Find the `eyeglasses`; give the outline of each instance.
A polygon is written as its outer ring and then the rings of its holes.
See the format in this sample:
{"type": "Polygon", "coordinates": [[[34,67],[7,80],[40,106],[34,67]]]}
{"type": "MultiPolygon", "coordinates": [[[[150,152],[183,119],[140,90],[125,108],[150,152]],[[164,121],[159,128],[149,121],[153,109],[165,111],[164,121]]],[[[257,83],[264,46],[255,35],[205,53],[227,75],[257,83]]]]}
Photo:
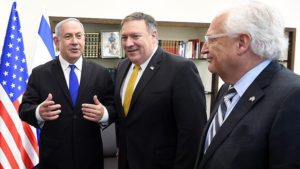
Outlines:
{"type": "Polygon", "coordinates": [[[231,34],[225,33],[221,33],[221,34],[207,35],[204,36],[205,39],[205,43],[209,44],[210,43],[211,43],[217,39],[220,38],[228,36],[232,35],[231,34]]]}

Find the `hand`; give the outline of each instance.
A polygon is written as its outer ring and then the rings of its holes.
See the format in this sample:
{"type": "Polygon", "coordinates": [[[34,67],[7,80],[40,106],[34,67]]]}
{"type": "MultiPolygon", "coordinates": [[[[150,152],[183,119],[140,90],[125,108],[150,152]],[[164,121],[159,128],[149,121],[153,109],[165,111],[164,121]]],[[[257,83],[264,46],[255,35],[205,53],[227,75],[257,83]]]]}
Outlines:
{"type": "Polygon", "coordinates": [[[60,111],[61,105],[59,104],[55,104],[55,102],[51,99],[53,98],[51,93],[49,93],[48,96],[45,101],[41,103],[38,111],[42,119],[46,121],[49,120],[54,120],[58,118],[60,113],[61,113],[61,109],[60,111]]]}
{"type": "Polygon", "coordinates": [[[120,158],[119,157],[119,148],[117,146],[116,151],[116,159],[120,158]]]}
{"type": "Polygon", "coordinates": [[[96,95],[93,98],[95,104],[88,104],[86,103],[82,104],[82,107],[83,117],[88,120],[91,121],[98,123],[99,123],[103,116],[104,112],[104,106],[101,104],[96,95]]]}

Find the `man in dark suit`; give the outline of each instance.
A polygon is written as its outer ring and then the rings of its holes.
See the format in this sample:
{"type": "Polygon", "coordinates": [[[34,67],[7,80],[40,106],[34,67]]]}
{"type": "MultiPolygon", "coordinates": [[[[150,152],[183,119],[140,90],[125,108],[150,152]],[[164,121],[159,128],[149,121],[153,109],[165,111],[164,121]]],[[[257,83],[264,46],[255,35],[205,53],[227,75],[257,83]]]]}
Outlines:
{"type": "Polygon", "coordinates": [[[200,148],[196,164],[195,169],[296,169],[300,168],[300,158],[299,154],[300,150],[300,106],[299,102],[300,96],[300,77],[281,65],[277,63],[277,59],[284,54],[287,47],[287,41],[284,35],[284,27],[276,12],[264,4],[257,2],[249,2],[249,3],[227,10],[216,17],[212,22],[207,32],[206,41],[201,52],[207,54],[207,58],[209,62],[208,68],[211,72],[219,75],[225,83],[219,91],[214,109],[201,137],[200,148]],[[227,94],[229,89],[234,93],[227,94]]]}
{"type": "Polygon", "coordinates": [[[41,128],[40,143],[40,160],[39,169],[99,169],[103,168],[102,144],[101,135],[101,123],[105,125],[109,124],[108,118],[114,119],[114,100],[113,96],[114,88],[111,77],[105,68],[82,57],[84,49],[85,41],[84,29],[80,21],[74,18],[69,18],[58,23],[55,29],[56,36],[54,38],[55,45],[60,52],[59,56],[55,59],[34,69],[29,79],[28,86],[19,109],[20,117],[23,120],[37,128],[41,128]],[[73,98],[68,88],[74,88],[79,82],[79,89],[74,95],[78,97],[73,98]],[[71,80],[71,65],[75,65],[74,71],[76,75],[76,80],[71,80]]]}
{"type": "Polygon", "coordinates": [[[120,116],[117,122],[117,141],[119,150],[118,159],[119,169],[188,169],[192,168],[196,158],[198,145],[203,127],[206,121],[205,99],[204,88],[200,78],[196,67],[192,61],[171,54],[158,47],[156,21],[150,16],[144,13],[136,12],[126,17],[121,24],[121,28],[122,44],[127,57],[124,61],[119,64],[117,71],[115,96],[116,100],[116,109],[120,116]],[[135,74],[135,82],[132,81],[133,74],[135,74]],[[129,93],[133,93],[133,95],[128,97],[129,93]],[[135,89],[130,90],[130,86],[135,89]],[[137,71],[134,69],[138,67],[137,71]]]}

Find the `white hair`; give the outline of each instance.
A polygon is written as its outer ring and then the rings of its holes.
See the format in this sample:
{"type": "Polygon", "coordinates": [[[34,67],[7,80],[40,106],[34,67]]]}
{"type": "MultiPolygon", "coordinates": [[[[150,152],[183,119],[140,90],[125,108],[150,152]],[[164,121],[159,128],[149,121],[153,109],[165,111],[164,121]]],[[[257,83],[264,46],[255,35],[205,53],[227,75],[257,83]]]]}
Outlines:
{"type": "Polygon", "coordinates": [[[81,26],[84,33],[84,27],[82,23],[76,18],[68,18],[66,19],[65,19],[61,21],[58,23],[57,24],[55,28],[55,34],[59,39],[61,32],[61,28],[64,23],[70,21],[74,21],[80,23],[81,26]]]}
{"type": "Polygon", "coordinates": [[[276,11],[268,6],[262,3],[254,1],[251,1],[246,4],[239,5],[228,10],[228,17],[224,25],[224,29],[227,33],[232,34],[248,33],[251,37],[251,42],[250,46],[252,51],[263,59],[277,59],[282,56],[284,52],[288,46],[288,41],[284,34],[284,26],[283,21],[278,11],[276,11]]]}

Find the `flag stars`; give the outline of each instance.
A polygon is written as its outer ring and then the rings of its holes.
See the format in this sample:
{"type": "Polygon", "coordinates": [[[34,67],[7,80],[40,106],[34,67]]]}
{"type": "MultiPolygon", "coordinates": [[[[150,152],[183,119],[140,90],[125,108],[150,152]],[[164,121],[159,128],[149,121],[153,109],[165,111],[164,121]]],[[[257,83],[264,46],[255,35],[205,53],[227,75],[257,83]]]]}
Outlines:
{"type": "Polygon", "coordinates": [[[0,71],[0,83],[3,87],[5,91],[10,98],[11,101],[15,101],[24,91],[26,87],[26,81],[28,81],[27,67],[26,63],[26,59],[24,51],[24,47],[22,35],[17,11],[14,7],[12,15],[9,19],[9,24],[7,27],[8,29],[7,33],[5,37],[4,44],[2,51],[3,51],[1,58],[1,62],[2,68],[0,71]]]}
{"type": "Polygon", "coordinates": [[[5,75],[3,76],[8,76],[8,72],[6,71],[5,70],[3,74],[5,75]]]}
{"type": "Polygon", "coordinates": [[[11,88],[15,88],[15,84],[13,82],[11,85],[11,88]]]}
{"type": "Polygon", "coordinates": [[[11,34],[10,37],[12,39],[14,39],[14,34],[11,34]]]}
{"type": "Polygon", "coordinates": [[[9,67],[10,65],[9,61],[8,63],[7,61],[5,64],[6,67],[9,67]]]}
{"type": "Polygon", "coordinates": [[[6,86],[7,82],[3,80],[2,83],[3,86],[6,86]]]}

